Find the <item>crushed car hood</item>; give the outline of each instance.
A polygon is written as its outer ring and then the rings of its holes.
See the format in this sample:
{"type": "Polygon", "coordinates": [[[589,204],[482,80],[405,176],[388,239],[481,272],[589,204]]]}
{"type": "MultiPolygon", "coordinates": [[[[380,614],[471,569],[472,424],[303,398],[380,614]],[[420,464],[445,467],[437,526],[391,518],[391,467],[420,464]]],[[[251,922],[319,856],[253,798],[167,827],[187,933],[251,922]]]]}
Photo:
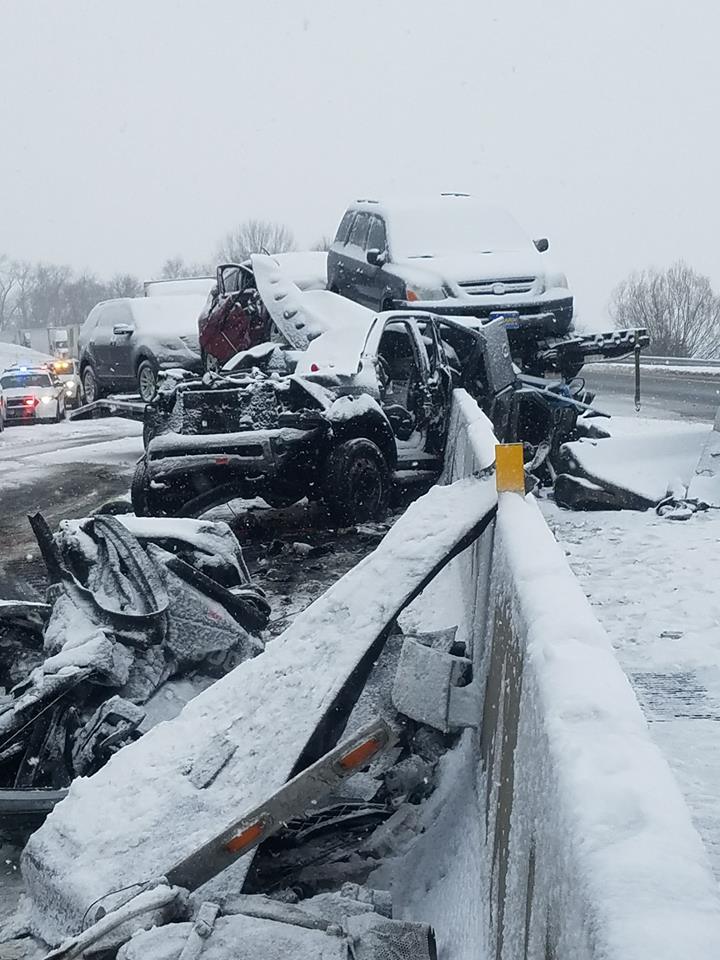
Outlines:
{"type": "Polygon", "coordinates": [[[292,348],[305,351],[309,343],[321,334],[339,328],[343,330],[352,326],[372,323],[373,312],[352,301],[326,290],[303,290],[289,278],[275,259],[266,255],[254,254],[251,259],[258,291],[274,323],[292,348]]]}

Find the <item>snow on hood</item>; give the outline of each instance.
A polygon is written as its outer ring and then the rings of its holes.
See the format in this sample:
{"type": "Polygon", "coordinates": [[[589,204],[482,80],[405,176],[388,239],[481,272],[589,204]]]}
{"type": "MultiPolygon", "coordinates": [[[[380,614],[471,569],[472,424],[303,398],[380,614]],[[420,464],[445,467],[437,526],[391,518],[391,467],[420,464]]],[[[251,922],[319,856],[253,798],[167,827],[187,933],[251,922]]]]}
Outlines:
{"type": "Polygon", "coordinates": [[[414,273],[428,273],[435,277],[439,275],[442,279],[451,282],[500,280],[520,278],[534,278],[546,274],[549,261],[544,260],[542,255],[532,249],[527,250],[480,253],[461,253],[436,257],[410,258],[394,261],[392,265],[393,272],[408,270],[414,273]]]}
{"type": "Polygon", "coordinates": [[[299,350],[306,350],[310,342],[326,332],[337,329],[345,332],[357,326],[368,330],[374,316],[371,310],[327,290],[303,290],[286,275],[277,258],[255,253],[251,258],[257,289],[274,323],[291,346],[299,350]]]}
{"type": "Polygon", "coordinates": [[[296,376],[309,376],[321,374],[327,374],[343,377],[351,377],[359,372],[362,355],[369,331],[376,318],[369,309],[367,322],[353,322],[343,327],[338,326],[328,330],[310,343],[307,349],[300,355],[295,371],[296,376]]]}

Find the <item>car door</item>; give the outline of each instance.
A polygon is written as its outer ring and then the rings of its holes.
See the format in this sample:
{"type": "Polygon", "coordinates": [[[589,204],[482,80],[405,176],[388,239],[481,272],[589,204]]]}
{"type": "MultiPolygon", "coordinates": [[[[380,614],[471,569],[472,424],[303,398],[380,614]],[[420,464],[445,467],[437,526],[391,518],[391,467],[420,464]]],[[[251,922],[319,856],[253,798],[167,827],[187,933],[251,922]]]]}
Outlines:
{"type": "Polygon", "coordinates": [[[366,246],[371,217],[367,212],[359,211],[353,221],[347,241],[342,254],[341,286],[338,291],[356,302],[365,303],[362,297],[364,268],[367,264],[366,257],[366,246]]]}
{"type": "Polygon", "coordinates": [[[429,358],[418,325],[413,318],[395,316],[386,321],[378,341],[377,354],[381,371],[381,404],[392,425],[403,422],[402,411],[409,415],[412,429],[404,431],[400,437],[396,430],[396,442],[398,454],[398,469],[439,469],[441,465],[442,441],[438,439],[435,427],[437,413],[430,382],[432,373],[429,358]]]}
{"type": "Polygon", "coordinates": [[[87,358],[92,365],[98,378],[103,381],[108,381],[110,377],[111,358],[110,343],[112,336],[112,323],[108,308],[111,306],[108,302],[99,305],[94,309],[98,312],[94,318],[94,324],[87,332],[87,340],[85,348],[87,358]]]}
{"type": "Polygon", "coordinates": [[[378,310],[382,310],[386,286],[386,279],[383,268],[384,255],[387,256],[387,239],[385,225],[381,217],[376,215],[370,215],[369,229],[365,241],[365,255],[357,274],[358,280],[358,301],[371,308],[378,310]],[[370,250],[375,251],[381,256],[381,263],[370,263],[367,258],[370,250]]]}
{"type": "Polygon", "coordinates": [[[119,388],[134,384],[135,374],[133,360],[139,331],[129,303],[118,301],[109,303],[107,313],[110,320],[109,361],[110,377],[119,388]]]}

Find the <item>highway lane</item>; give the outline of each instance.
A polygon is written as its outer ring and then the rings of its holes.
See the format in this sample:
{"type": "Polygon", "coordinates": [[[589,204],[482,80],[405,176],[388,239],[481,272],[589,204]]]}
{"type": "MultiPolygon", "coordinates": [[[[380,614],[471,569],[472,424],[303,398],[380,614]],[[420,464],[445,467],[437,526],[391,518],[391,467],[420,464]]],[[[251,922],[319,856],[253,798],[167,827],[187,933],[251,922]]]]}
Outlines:
{"type": "MultiPolygon", "coordinates": [[[[641,371],[641,415],[646,416],[712,422],[720,405],[720,377],[706,374],[694,374],[690,369],[680,373],[659,372],[645,366],[641,371]]],[[[587,364],[580,375],[585,378],[588,388],[596,394],[595,405],[614,415],[634,415],[634,369],[630,364],[626,368],[619,365],[596,364],[587,364]]]]}

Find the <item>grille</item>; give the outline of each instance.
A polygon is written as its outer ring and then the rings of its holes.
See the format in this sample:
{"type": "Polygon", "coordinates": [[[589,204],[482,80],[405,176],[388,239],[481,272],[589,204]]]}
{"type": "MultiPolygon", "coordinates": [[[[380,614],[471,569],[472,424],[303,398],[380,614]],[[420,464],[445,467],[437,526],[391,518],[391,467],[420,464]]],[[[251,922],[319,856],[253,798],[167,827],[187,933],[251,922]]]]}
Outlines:
{"type": "Polygon", "coordinates": [[[521,294],[530,292],[535,282],[535,277],[523,277],[519,278],[501,279],[483,281],[468,281],[460,282],[459,286],[470,295],[485,296],[501,296],[507,294],[521,294]]]}

